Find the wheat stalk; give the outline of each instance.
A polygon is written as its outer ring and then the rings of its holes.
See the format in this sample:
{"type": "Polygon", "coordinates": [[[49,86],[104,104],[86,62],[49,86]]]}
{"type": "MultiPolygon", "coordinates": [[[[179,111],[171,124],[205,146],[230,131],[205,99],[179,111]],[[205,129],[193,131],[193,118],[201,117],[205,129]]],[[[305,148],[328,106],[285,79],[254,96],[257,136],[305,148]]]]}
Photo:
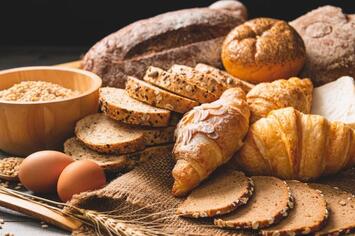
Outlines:
{"type": "Polygon", "coordinates": [[[167,225],[163,223],[163,220],[172,217],[160,217],[158,216],[174,210],[171,209],[157,213],[148,214],[142,212],[149,207],[144,207],[133,211],[124,213],[119,215],[115,215],[116,210],[105,212],[101,212],[79,208],[65,203],[62,203],[32,195],[4,187],[0,187],[0,192],[12,196],[36,203],[61,214],[63,214],[76,219],[89,226],[93,227],[98,235],[102,235],[107,234],[111,236],[115,235],[124,236],[151,236],[156,235],[167,236],[174,235],[171,233],[167,233],[162,230],[167,225]],[[64,206],[70,210],[63,211],[64,206]],[[147,221],[150,219],[154,219],[155,220],[147,221]]]}

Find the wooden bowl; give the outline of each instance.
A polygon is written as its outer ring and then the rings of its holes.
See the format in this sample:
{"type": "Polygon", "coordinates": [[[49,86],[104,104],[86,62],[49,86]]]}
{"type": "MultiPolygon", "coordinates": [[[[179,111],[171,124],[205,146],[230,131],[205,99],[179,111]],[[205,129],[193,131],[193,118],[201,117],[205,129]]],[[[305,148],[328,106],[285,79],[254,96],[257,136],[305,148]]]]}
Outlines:
{"type": "Polygon", "coordinates": [[[55,83],[67,88],[80,91],[79,95],[69,98],[55,101],[37,102],[24,102],[0,101],[0,149],[13,155],[24,156],[28,155],[36,151],[52,149],[57,150],[61,150],[63,146],[63,142],[73,134],[75,123],[80,119],[88,115],[98,111],[99,103],[99,89],[102,83],[101,79],[93,73],[77,69],[53,67],[24,67],[0,71],[0,90],[3,90],[23,81],[45,81],[55,83]]]}

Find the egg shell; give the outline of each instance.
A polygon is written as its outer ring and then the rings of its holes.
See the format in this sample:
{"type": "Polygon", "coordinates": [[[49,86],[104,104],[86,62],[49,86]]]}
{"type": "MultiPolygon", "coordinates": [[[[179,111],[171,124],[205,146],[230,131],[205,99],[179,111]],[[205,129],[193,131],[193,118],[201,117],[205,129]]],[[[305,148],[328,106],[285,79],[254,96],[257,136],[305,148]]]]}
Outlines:
{"type": "Polygon", "coordinates": [[[58,180],[57,188],[57,192],[60,199],[64,202],[69,201],[74,194],[78,194],[82,192],[90,191],[98,189],[103,187],[106,183],[106,178],[105,174],[103,170],[99,165],[92,161],[88,160],[81,160],[72,163],[65,168],[60,176],[58,180]]]}
{"type": "Polygon", "coordinates": [[[48,151],[42,151],[36,152],[28,156],[21,164],[19,170],[19,177],[20,181],[27,189],[37,193],[48,193],[55,192],[58,179],[61,173],[64,169],[68,165],[73,162],[73,159],[69,156],[57,151],[48,151]]]}

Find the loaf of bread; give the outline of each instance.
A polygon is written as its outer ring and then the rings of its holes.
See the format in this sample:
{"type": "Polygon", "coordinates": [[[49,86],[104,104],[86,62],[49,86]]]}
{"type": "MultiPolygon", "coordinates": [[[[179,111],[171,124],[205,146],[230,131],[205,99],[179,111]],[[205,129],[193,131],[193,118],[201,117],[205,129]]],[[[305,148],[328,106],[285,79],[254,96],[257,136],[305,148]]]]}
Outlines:
{"type": "Polygon", "coordinates": [[[250,128],[244,144],[239,153],[235,158],[238,164],[248,173],[254,175],[272,175],[287,179],[295,179],[304,180],[315,179],[321,176],[334,174],[344,169],[351,167],[355,165],[355,131],[345,124],[337,122],[330,122],[321,116],[304,114],[291,107],[271,111],[267,117],[261,119],[255,122],[250,128]]]}
{"type": "Polygon", "coordinates": [[[342,76],[350,76],[355,77],[355,14],[350,15],[344,14],[340,8],[329,6],[323,6],[304,15],[289,23],[296,29],[303,39],[306,47],[306,61],[301,76],[310,78],[314,83],[317,86],[333,81],[342,76]]]}
{"type": "Polygon", "coordinates": [[[231,3],[225,7],[221,6],[216,8],[199,8],[180,10],[166,13],[147,19],[135,22],[106,37],[93,46],[84,57],[82,67],[99,75],[103,80],[103,85],[124,88],[125,81],[128,75],[135,76],[141,79],[149,65],[155,66],[167,69],[174,64],[180,64],[193,66],[200,62],[209,64],[217,67],[221,67],[220,54],[220,46],[225,36],[232,28],[246,20],[246,10],[244,6],[237,1],[235,4],[231,3]]]}
{"type": "Polygon", "coordinates": [[[249,120],[250,112],[246,100],[244,92],[239,88],[232,88],[227,90],[222,94],[221,98],[214,102],[203,104],[184,115],[182,119],[179,123],[176,130],[176,142],[174,147],[173,154],[177,162],[172,172],[172,174],[175,180],[172,191],[174,195],[179,196],[184,195],[197,186],[200,182],[206,178],[219,166],[227,162],[232,156],[242,145],[242,141],[249,127],[249,120]]]}

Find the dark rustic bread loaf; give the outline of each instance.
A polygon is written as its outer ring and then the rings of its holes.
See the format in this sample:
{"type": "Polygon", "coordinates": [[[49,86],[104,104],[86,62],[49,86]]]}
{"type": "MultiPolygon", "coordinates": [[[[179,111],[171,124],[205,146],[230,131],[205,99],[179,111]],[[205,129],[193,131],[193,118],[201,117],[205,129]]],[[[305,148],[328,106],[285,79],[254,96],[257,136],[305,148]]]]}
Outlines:
{"type": "Polygon", "coordinates": [[[254,185],[254,193],[247,204],[225,216],[221,216],[221,218],[214,220],[214,224],[223,228],[246,229],[253,229],[255,230],[267,227],[278,222],[283,218],[287,216],[289,211],[294,205],[291,191],[286,182],[274,177],[262,176],[254,176],[252,178],[254,185]]]}
{"type": "Polygon", "coordinates": [[[284,219],[276,225],[272,226],[261,231],[262,235],[266,236],[285,235],[295,235],[308,234],[316,231],[322,228],[327,219],[328,215],[327,205],[324,198],[320,192],[310,187],[306,184],[301,182],[295,181],[287,181],[295,200],[295,206],[293,210],[289,213],[288,217],[284,219]]]}
{"type": "Polygon", "coordinates": [[[347,15],[343,13],[341,8],[330,6],[323,6],[304,15],[289,23],[296,29],[303,39],[306,47],[306,61],[301,76],[309,78],[313,81],[315,85],[321,85],[333,81],[342,76],[348,75],[354,77],[355,73],[355,15],[347,15]]]}
{"type": "Polygon", "coordinates": [[[147,19],[135,22],[106,37],[93,46],[84,57],[82,67],[86,70],[92,71],[102,77],[104,86],[110,86],[123,88],[127,75],[135,76],[141,78],[144,74],[147,67],[151,65],[167,69],[174,64],[181,64],[193,66],[200,62],[209,64],[217,67],[221,67],[220,54],[220,47],[224,37],[231,29],[244,21],[246,16],[245,7],[241,4],[235,4],[234,7],[220,8],[216,9],[204,8],[200,8],[188,9],[170,12],[147,19]]]}
{"type": "Polygon", "coordinates": [[[177,214],[181,216],[196,218],[205,217],[211,217],[228,213],[234,210],[240,206],[246,204],[254,190],[252,180],[244,175],[244,173],[233,170],[219,170],[217,174],[212,175],[209,179],[200,186],[191,192],[191,193],[183,203],[177,208],[177,214]]]}

